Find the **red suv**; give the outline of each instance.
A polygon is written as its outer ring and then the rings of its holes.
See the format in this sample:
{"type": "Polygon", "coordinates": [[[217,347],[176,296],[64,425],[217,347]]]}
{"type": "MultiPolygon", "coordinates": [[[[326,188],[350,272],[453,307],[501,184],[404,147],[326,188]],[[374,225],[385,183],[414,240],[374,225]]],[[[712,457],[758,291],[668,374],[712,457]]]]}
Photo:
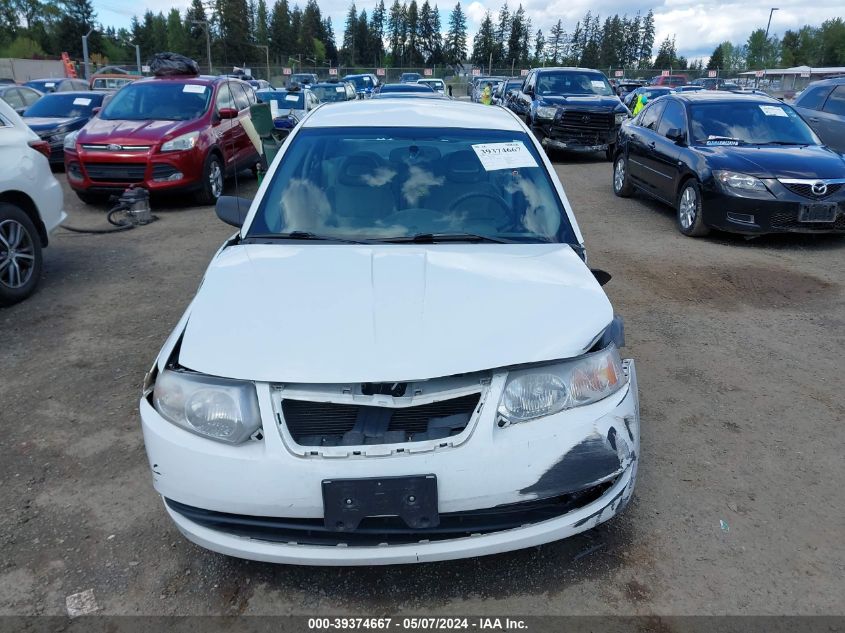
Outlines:
{"type": "Polygon", "coordinates": [[[654,77],[650,85],[677,87],[678,86],[687,85],[689,81],[687,74],[679,74],[675,75],[663,75],[654,77]]]}
{"type": "Polygon", "coordinates": [[[68,183],[85,203],[100,201],[108,194],[121,191],[130,185],[141,185],[152,192],[193,191],[199,203],[211,204],[221,195],[225,176],[241,169],[253,167],[261,159],[240,121],[249,117],[249,106],[257,101],[252,88],[244,82],[233,78],[202,76],[179,76],[140,79],[122,88],[83,129],[66,137],[64,153],[68,183]]]}

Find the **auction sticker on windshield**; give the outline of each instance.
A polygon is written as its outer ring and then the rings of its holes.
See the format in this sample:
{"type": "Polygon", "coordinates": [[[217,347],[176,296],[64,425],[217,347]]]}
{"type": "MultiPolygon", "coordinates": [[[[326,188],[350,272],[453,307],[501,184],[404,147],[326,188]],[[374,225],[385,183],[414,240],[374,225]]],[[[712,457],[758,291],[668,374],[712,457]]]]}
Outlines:
{"type": "Polygon", "coordinates": [[[538,166],[534,158],[521,141],[503,143],[477,144],[471,146],[486,171],[492,171],[506,169],[538,166]]]}
{"type": "Polygon", "coordinates": [[[185,84],[183,87],[183,92],[188,93],[203,94],[207,88],[203,85],[189,84],[185,84]]]}
{"type": "Polygon", "coordinates": [[[764,105],[759,105],[760,109],[768,116],[788,117],[788,115],[782,107],[778,106],[764,105]]]}
{"type": "Polygon", "coordinates": [[[339,86],[337,87],[336,88],[336,92],[340,93],[344,92],[344,88],[339,86]]]}
{"type": "Polygon", "coordinates": [[[591,80],[591,84],[593,88],[598,88],[600,89],[605,87],[605,85],[603,81],[599,80],[591,80]]]}
{"type": "Polygon", "coordinates": [[[90,105],[92,99],[88,98],[83,98],[79,97],[81,98],[75,98],[73,101],[73,105],[86,106],[90,105]]]}
{"type": "Polygon", "coordinates": [[[299,97],[295,95],[288,95],[285,97],[286,101],[297,102],[299,99],[299,97]]]}

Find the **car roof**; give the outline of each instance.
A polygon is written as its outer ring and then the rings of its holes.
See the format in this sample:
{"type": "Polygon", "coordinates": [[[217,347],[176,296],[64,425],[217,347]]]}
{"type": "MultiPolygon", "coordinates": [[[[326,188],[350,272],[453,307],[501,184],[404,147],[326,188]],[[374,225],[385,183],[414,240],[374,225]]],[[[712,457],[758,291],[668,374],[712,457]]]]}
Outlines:
{"type": "Polygon", "coordinates": [[[86,90],[80,90],[76,91],[67,91],[47,93],[43,96],[54,98],[58,96],[94,97],[101,98],[105,97],[106,93],[102,91],[86,90]]]}
{"type": "Polygon", "coordinates": [[[334,105],[329,108],[318,108],[302,123],[303,127],[313,128],[328,127],[410,127],[492,129],[523,132],[518,119],[507,109],[486,105],[438,98],[435,105],[430,98],[408,95],[404,97],[386,97],[376,100],[356,100],[334,105]]]}
{"type": "Polygon", "coordinates": [[[568,71],[589,72],[600,73],[601,71],[592,68],[580,67],[568,67],[563,66],[559,67],[545,67],[534,69],[541,72],[554,71],[568,71]]]}
{"type": "Polygon", "coordinates": [[[840,85],[845,84],[845,75],[840,77],[836,77],[814,81],[808,86],[827,85],[840,85]]]}
{"type": "Polygon", "coordinates": [[[230,81],[243,81],[237,78],[224,76],[196,75],[183,74],[185,75],[161,76],[153,76],[140,78],[132,83],[144,83],[172,81],[177,82],[197,82],[205,85],[214,84],[230,81]]]}
{"type": "Polygon", "coordinates": [[[782,105],[783,102],[763,94],[738,93],[723,91],[714,91],[702,90],[700,91],[695,91],[676,93],[671,94],[674,98],[691,103],[733,102],[736,103],[772,103],[782,105]]]}

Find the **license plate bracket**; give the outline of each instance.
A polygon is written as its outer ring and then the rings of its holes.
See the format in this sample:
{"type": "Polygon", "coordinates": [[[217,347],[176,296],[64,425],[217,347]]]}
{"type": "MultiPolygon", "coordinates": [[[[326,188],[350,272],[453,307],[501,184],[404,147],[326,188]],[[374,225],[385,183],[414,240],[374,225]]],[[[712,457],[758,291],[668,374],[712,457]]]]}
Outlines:
{"type": "Polygon", "coordinates": [[[326,480],[322,482],[325,527],[331,531],[355,531],[363,518],[379,516],[399,516],[410,528],[421,529],[439,526],[437,479],[434,474],[394,477],[326,480]]]}
{"type": "Polygon", "coordinates": [[[805,203],[800,206],[798,218],[799,222],[818,223],[830,223],[835,221],[837,216],[837,211],[838,205],[835,203],[805,203]]]}

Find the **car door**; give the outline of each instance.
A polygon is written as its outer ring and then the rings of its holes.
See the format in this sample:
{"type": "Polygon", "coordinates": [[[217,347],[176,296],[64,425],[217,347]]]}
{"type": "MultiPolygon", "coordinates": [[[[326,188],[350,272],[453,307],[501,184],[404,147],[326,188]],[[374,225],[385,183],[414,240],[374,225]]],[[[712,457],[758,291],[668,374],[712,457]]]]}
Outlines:
{"type": "Polygon", "coordinates": [[[811,128],[821,137],[821,130],[819,112],[824,104],[828,96],[833,91],[833,86],[829,85],[810,85],[799,97],[793,107],[811,128]]]}
{"type": "MultiPolygon", "coordinates": [[[[215,134],[218,140],[218,145],[224,154],[224,169],[230,172],[234,170],[238,159],[238,146],[237,137],[240,130],[240,125],[237,118],[231,119],[222,119],[216,115],[215,120],[215,134]]],[[[219,85],[215,103],[215,108],[217,115],[221,110],[237,108],[229,86],[229,82],[223,82],[219,85]]]]}
{"type": "Polygon", "coordinates": [[[235,136],[238,149],[238,165],[243,165],[252,159],[257,150],[245,130],[242,121],[251,117],[249,107],[250,103],[247,94],[248,88],[244,84],[238,81],[233,81],[228,84],[239,113],[237,119],[235,119],[236,125],[235,136]]]}
{"type": "Polygon", "coordinates": [[[651,153],[656,149],[658,124],[667,100],[657,100],[645,106],[636,118],[628,134],[628,170],[630,178],[650,193],[654,193],[657,180],[653,172],[651,153]]]}
{"type": "Polygon", "coordinates": [[[646,157],[646,165],[653,171],[655,189],[653,193],[667,201],[673,201],[680,177],[680,168],[679,159],[681,151],[678,135],[682,135],[684,140],[688,139],[686,112],[682,103],[675,99],[661,99],[665,104],[664,109],[658,125],[653,150],[646,157]]]}
{"type": "Polygon", "coordinates": [[[824,143],[836,151],[845,154],[845,84],[835,87],[824,103],[820,111],[815,112],[815,130],[824,143]]]}

